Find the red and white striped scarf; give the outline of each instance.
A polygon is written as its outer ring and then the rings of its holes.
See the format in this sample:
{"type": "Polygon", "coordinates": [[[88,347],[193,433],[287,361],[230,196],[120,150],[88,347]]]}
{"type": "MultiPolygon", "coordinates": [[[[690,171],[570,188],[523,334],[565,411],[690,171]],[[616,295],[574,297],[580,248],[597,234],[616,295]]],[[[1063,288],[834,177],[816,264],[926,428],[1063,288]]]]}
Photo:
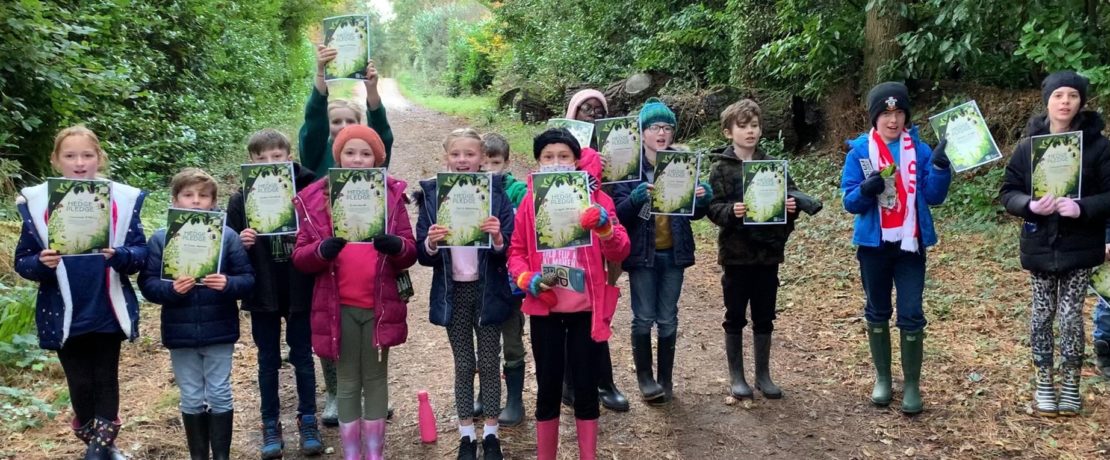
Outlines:
{"type": "MultiPolygon", "coordinates": [[[[900,242],[902,251],[917,252],[919,231],[916,216],[916,174],[917,170],[916,153],[913,140],[908,131],[904,130],[901,136],[901,150],[894,180],[896,198],[890,207],[883,206],[881,200],[879,205],[882,241],[900,242]]],[[[876,171],[880,171],[895,162],[887,144],[873,127],[869,137],[869,158],[876,171]]]]}

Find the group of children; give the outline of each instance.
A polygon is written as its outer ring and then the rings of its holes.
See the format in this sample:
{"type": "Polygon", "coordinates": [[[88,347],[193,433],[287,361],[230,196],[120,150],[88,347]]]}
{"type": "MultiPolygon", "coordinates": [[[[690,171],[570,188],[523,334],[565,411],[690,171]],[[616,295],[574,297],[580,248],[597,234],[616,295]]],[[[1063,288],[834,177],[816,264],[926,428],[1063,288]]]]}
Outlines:
{"type": "MultiPolygon", "coordinates": [[[[489,248],[440,248],[452,228],[436,223],[436,179],[422,180],[412,198],[418,210],[415,234],[409,220],[405,181],[388,175],[387,231],[369,244],[353,244],[333,234],[325,172],[329,167],[368,168],[388,166],[393,136],[377,93],[373,63],[367,70],[367,114],[350,102],[327,103],[322,67],[335,53],[318,49],[319,76],[307,104],[300,140],[301,164],[293,160],[289,140],[274,129],[251,135],[247,147],[251,163],[294,162],[297,235],[263,236],[247,226],[242,190],[229,197],[220,273],[202,278],[160,279],[165,229],[146,239],[139,215],[146,193],[123,184],[111,182],[111,246],[101,256],[65,257],[47,248],[46,184],[24,188],[18,201],[24,225],[14,259],[17,273],[40,284],[35,315],[41,347],[57,351],[71,391],[74,433],[86,446],[86,459],[120,458],[114,442],[120,428],[118,366],[121,341],[138,337],[138,301],[128,277],[136,273],[145,299],[161,305],[162,342],[170,351],[190,457],[229,459],[233,411],[230,383],[233,345],[239,338],[239,307],[250,312],[252,336],[258,349],[258,378],[262,417],[262,458],[281,458],[284,447],[277,388],[283,320],[297,387],[299,448],[307,456],[324,452],[318,427],[313,352],[322,360],[328,397],[322,420],[336,420],[344,459],[384,459],[390,349],[407,339],[407,300],[401,289],[414,263],[432,267],[428,320],[446,329],[453,356],[460,459],[502,458],[498,428],[522,424],[525,349],[521,330],[528,315],[537,389],[535,412],[537,459],[556,459],[561,402],[573,406],[580,459],[596,459],[599,406],[628,411],[628,399],[615,387],[608,344],[622,270],[628,273],[632,316],[630,334],[639,391],[644,402],[663,405],[674,397],[673,373],[683,272],[696,262],[691,221],[707,216],[717,227],[730,396],[753,398],[744,370],[743,333],[751,309],[756,389],[769,400],[784,396],[769,374],[779,266],[799,212],[814,214],[823,206],[788,179],[785,225],[747,226],[741,168],[745,161],[773,159],[759,146],[761,112],[754,100],[737,101],[721,113],[721,130],[731,145],[713,152],[709,182],[698,184],[692,217],[649,214],[657,152],[674,149],[676,115],[658,99],[649,100],[639,112],[644,177],[635,182],[601,185],[604,158],[563,129],[547,129],[532,140],[537,171],[584,171],[590,176],[590,206],[582,211],[578,223],[592,235],[587,247],[537,251],[531,179],[518,180],[506,171],[510,149],[504,137],[463,129],[452,131],[443,142],[445,172],[494,172],[491,215],[479,228],[490,236],[489,248]],[[582,283],[550,282],[550,271],[570,274],[582,283]],[[505,376],[505,407],[501,407],[501,374],[505,376]],[[651,333],[657,334],[654,364],[651,333]],[[484,421],[480,437],[473,420],[484,421]]],[[[867,95],[871,130],[850,142],[841,180],[844,208],[855,216],[854,237],[866,302],[867,335],[876,372],[871,401],[887,406],[893,399],[889,321],[897,307],[903,374],[901,412],[914,415],[924,409],[919,385],[926,323],[922,305],[926,248],[938,242],[929,209],[945,200],[952,177],[943,139],[934,149],[922,142],[909,122],[912,103],[905,85],[883,82],[867,95]]],[[[1023,140],[1009,165],[1000,198],[1008,211],[1024,219],[1021,264],[1032,273],[1034,287],[1031,341],[1037,373],[1035,408],[1045,416],[1080,412],[1078,376],[1084,345],[1080,314],[1088,273],[1110,253],[1103,235],[1110,209],[1110,143],[1101,134],[1103,123],[1097,112],[1082,111],[1088,82],[1072,72],[1050,75],[1043,84],[1047,114],[1033,117],[1027,135],[1084,130],[1084,198],[1030,198],[1029,140],[1023,140]],[[1054,389],[1052,317],[1061,312],[1063,386],[1058,398],[1054,389]]],[[[79,126],[58,132],[50,162],[63,178],[101,179],[109,161],[94,132],[79,126]]],[[[208,210],[218,208],[217,181],[199,169],[186,168],[171,179],[173,207],[208,210]]],[[[572,97],[567,117],[587,121],[608,116],[604,94],[588,89],[572,97]]]]}

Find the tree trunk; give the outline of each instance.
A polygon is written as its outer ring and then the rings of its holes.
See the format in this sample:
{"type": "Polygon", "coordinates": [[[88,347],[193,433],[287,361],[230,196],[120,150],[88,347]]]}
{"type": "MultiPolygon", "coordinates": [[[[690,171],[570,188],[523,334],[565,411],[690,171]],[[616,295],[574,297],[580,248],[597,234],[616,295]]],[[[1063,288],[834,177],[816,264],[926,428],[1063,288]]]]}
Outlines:
{"type": "Polygon", "coordinates": [[[1086,9],[1087,17],[1088,33],[1091,36],[1095,36],[1099,33],[1098,0],[1086,0],[1086,9]]]}
{"type": "Polygon", "coordinates": [[[901,49],[895,38],[899,34],[907,30],[908,25],[901,13],[904,8],[904,0],[872,0],[872,5],[867,12],[865,30],[864,59],[861,80],[861,91],[865,96],[868,89],[884,79],[886,75],[880,75],[880,69],[899,56],[901,49]]]}

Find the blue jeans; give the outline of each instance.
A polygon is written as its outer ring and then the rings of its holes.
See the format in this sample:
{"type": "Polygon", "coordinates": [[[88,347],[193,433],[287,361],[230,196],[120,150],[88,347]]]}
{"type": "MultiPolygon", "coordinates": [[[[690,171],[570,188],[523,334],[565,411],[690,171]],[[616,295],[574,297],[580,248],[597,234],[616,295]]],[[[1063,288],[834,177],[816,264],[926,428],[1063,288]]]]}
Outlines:
{"type": "Polygon", "coordinates": [[[675,265],[672,250],[661,250],[655,252],[654,267],[639,267],[628,271],[629,276],[633,316],[631,327],[631,334],[650,334],[653,325],[658,325],[658,337],[669,337],[676,334],[677,328],[678,303],[684,278],[684,268],[675,265]]]}
{"type": "Polygon", "coordinates": [[[289,360],[295,370],[296,389],[298,400],[298,415],[314,415],[316,411],[315,391],[316,387],[314,364],[312,355],[309,311],[292,313],[285,316],[277,312],[250,312],[252,335],[258,351],[258,381],[261,403],[261,416],[263,421],[278,420],[280,413],[279,384],[279,369],[281,365],[281,322],[284,317],[286,325],[285,339],[290,349],[289,360]]]}
{"type": "Polygon", "coordinates": [[[180,412],[187,414],[199,414],[209,410],[214,413],[223,413],[233,410],[230,375],[234,345],[229,343],[193,348],[179,348],[170,350],[172,368],[176,382],[180,390],[180,412]]]}
{"type": "Polygon", "coordinates": [[[1094,340],[1110,341],[1110,304],[1108,304],[1100,298],[1093,310],[1094,328],[1093,334],[1094,340]]]}
{"type": "Polygon", "coordinates": [[[919,332],[926,326],[922,303],[926,263],[925,248],[920,248],[921,253],[913,253],[901,250],[898,243],[883,242],[881,247],[857,247],[857,257],[859,261],[863,286],[866,298],[865,313],[866,320],[871,323],[888,323],[893,313],[894,306],[891,301],[893,290],[897,289],[897,316],[896,325],[902,332],[919,332]]]}

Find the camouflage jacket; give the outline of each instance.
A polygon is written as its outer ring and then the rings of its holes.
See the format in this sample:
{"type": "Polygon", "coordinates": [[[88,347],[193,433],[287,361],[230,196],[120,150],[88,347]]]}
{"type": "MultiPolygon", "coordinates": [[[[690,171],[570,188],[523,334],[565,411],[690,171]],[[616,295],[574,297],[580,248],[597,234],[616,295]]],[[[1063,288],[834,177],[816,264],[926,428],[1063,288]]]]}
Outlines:
{"type": "MultiPolygon", "coordinates": [[[[712,159],[715,163],[708,178],[714,193],[707,215],[711,221],[720,227],[718,238],[718,265],[772,265],[781,264],[784,260],[785,245],[790,234],[793,230],[797,214],[788,214],[788,222],[784,225],[745,225],[742,218],[737,218],[733,212],[733,204],[743,201],[742,161],[733,154],[733,148],[730,144],[726,149],[711,151],[712,159]]],[[[776,160],[758,149],[753,156],[753,160],[776,160]]],[[[788,173],[787,180],[787,193],[798,191],[794,182],[788,173]]]]}

